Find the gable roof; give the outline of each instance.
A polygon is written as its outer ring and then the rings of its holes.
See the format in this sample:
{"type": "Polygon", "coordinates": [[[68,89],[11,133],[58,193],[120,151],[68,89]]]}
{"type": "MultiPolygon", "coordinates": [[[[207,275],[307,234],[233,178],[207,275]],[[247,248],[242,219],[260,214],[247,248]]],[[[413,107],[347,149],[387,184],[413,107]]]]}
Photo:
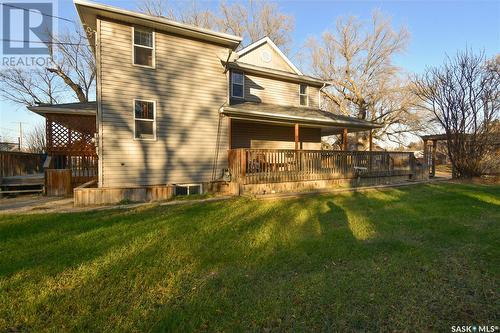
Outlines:
{"type": "Polygon", "coordinates": [[[297,75],[303,75],[301,71],[289,60],[286,56],[276,45],[268,36],[265,37],[255,42],[236,52],[240,57],[248,53],[262,45],[266,43],[290,66],[297,75]]]}
{"type": "MultiPolygon", "coordinates": [[[[73,0],[81,21],[83,25],[95,31],[96,29],[96,21],[98,17],[104,17],[118,20],[124,22],[140,25],[180,35],[212,42],[224,45],[234,50],[242,41],[241,37],[219,32],[182,23],[167,19],[163,17],[158,17],[123,9],[116,7],[85,0],[73,0]]],[[[93,34],[88,38],[93,39],[93,34]]],[[[91,41],[92,46],[94,41],[91,41]]]]}

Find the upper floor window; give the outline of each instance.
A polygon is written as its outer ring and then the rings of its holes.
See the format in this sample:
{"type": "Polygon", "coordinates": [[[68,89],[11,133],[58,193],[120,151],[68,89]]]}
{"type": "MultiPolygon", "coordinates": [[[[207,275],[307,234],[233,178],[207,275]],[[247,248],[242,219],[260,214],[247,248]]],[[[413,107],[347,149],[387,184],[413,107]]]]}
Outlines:
{"type": "Polygon", "coordinates": [[[244,73],[242,72],[232,71],[231,74],[231,97],[242,98],[244,98],[244,73]]]}
{"type": "Polygon", "coordinates": [[[133,64],[141,66],[149,67],[154,68],[154,32],[149,30],[133,27],[133,64]]]}
{"type": "Polygon", "coordinates": [[[156,104],[154,101],[138,100],[134,100],[134,138],[137,139],[154,140],[156,137],[156,104]]]}
{"type": "Polygon", "coordinates": [[[300,84],[299,89],[299,93],[300,105],[303,106],[308,106],[308,102],[307,85],[303,84],[300,84]]]}

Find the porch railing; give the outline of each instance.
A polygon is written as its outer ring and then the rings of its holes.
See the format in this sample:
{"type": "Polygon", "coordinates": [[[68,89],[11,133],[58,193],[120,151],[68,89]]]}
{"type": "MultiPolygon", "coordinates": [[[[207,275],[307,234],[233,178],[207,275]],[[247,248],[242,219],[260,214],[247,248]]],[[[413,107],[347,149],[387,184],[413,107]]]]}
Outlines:
{"type": "Polygon", "coordinates": [[[247,149],[232,149],[228,151],[229,167],[232,179],[245,184],[253,184],[311,180],[342,179],[348,178],[367,177],[401,176],[415,174],[416,160],[412,152],[375,152],[351,151],[303,150],[257,149],[247,149]]]}
{"type": "Polygon", "coordinates": [[[98,157],[95,155],[55,155],[49,156],[50,162],[45,166],[47,170],[69,170],[72,187],[76,187],[91,180],[97,180],[98,176],[98,157]]]}

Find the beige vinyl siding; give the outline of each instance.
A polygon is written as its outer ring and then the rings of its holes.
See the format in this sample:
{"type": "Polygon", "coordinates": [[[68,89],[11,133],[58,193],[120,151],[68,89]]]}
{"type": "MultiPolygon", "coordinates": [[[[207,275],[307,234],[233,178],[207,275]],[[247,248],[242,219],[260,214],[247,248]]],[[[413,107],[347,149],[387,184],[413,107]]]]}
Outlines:
{"type": "Polygon", "coordinates": [[[227,77],[217,55],[225,52],[225,47],[155,31],[155,69],[145,68],[132,65],[132,31],[131,26],[117,22],[101,21],[100,35],[101,47],[100,58],[101,78],[100,87],[102,119],[101,124],[102,131],[101,136],[102,145],[100,153],[102,168],[102,187],[117,187],[210,181],[217,146],[219,150],[217,168],[218,174],[227,164],[226,150],[228,146],[227,119],[219,119],[219,108],[227,99],[227,77]],[[133,99],[156,100],[156,140],[152,141],[134,139],[133,99]],[[221,129],[219,143],[217,143],[219,120],[221,129]]]}
{"type": "MultiPolygon", "coordinates": [[[[245,101],[260,103],[266,103],[282,105],[296,106],[300,106],[299,93],[300,83],[281,80],[276,80],[278,79],[246,74],[245,75],[245,101]]],[[[318,107],[318,87],[308,86],[309,107],[318,107]]]]}
{"type": "Polygon", "coordinates": [[[320,107],[319,102],[319,93],[320,87],[308,86],[309,106],[310,107],[314,108],[318,108],[320,107]]]}
{"type": "Polygon", "coordinates": [[[258,47],[240,57],[237,62],[242,62],[262,67],[270,68],[287,72],[296,73],[277,52],[271,47],[266,42],[258,47]],[[268,52],[271,56],[271,61],[267,62],[263,61],[262,54],[264,51],[268,52]]]}
{"type": "MultiPolygon", "coordinates": [[[[231,144],[232,148],[250,148],[273,149],[294,149],[295,145],[295,131],[294,126],[260,123],[238,120],[232,120],[231,125],[231,144]]],[[[320,128],[299,127],[299,133],[300,149],[321,149],[321,132],[320,128]]]]}

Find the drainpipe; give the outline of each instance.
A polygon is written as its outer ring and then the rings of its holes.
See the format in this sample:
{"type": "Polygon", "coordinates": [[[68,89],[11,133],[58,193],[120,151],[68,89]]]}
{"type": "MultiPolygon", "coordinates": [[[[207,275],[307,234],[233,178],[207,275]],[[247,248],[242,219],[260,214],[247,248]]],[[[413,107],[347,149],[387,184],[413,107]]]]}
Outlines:
{"type": "Polygon", "coordinates": [[[232,48],[231,50],[230,48],[229,53],[224,65],[224,72],[225,74],[228,70],[228,66],[229,60],[230,59],[233,52],[232,48]]]}
{"type": "Polygon", "coordinates": [[[326,82],[324,82],[322,87],[319,89],[318,94],[318,104],[320,110],[321,108],[321,93],[324,88],[327,88],[325,87],[329,84],[326,82]]]}

